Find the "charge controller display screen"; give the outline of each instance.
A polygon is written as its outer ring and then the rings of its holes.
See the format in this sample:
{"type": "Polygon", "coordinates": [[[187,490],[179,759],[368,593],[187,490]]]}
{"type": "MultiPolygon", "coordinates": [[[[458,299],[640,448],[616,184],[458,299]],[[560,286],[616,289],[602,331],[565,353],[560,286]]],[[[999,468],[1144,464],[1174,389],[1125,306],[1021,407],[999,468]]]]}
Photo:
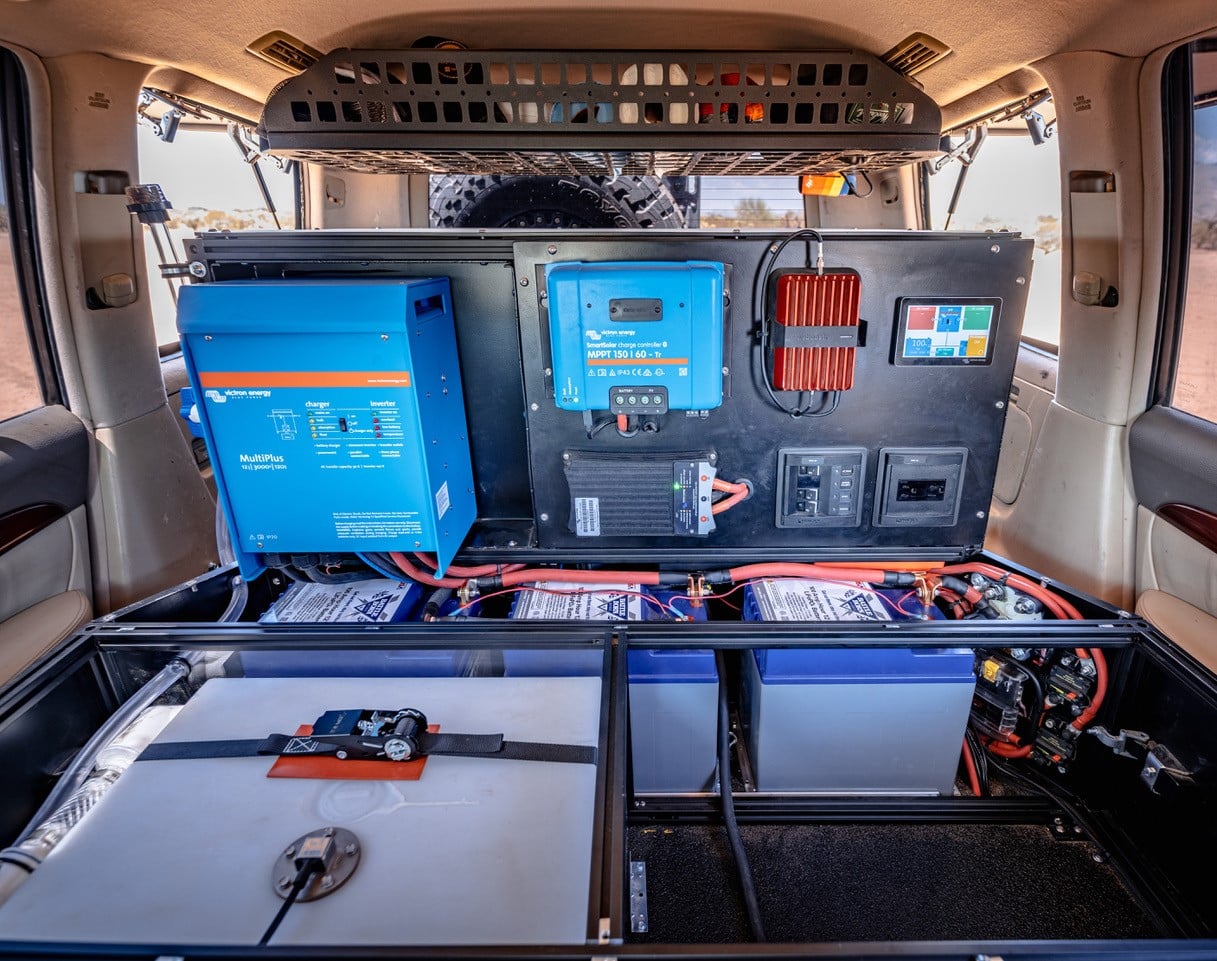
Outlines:
{"type": "Polygon", "coordinates": [[[893,352],[893,362],[902,365],[988,365],[992,359],[1001,302],[1000,298],[904,298],[899,301],[899,310],[896,341],[893,352]]]}

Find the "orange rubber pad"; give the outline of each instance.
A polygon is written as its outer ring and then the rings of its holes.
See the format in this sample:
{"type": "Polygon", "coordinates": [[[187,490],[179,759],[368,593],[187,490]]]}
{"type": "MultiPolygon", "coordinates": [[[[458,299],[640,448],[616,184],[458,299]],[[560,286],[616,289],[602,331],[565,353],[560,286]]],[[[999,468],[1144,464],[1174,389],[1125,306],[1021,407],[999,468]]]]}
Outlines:
{"type": "MultiPolygon", "coordinates": [[[[421,778],[427,757],[402,762],[386,760],[342,760],[332,756],[318,755],[310,756],[280,756],[268,772],[266,777],[279,778],[297,778],[331,780],[415,781],[421,778]]],[[[312,733],[312,725],[302,725],[295,732],[295,736],[306,736],[312,733]]],[[[431,734],[439,731],[439,725],[429,725],[428,730],[431,734]]]]}

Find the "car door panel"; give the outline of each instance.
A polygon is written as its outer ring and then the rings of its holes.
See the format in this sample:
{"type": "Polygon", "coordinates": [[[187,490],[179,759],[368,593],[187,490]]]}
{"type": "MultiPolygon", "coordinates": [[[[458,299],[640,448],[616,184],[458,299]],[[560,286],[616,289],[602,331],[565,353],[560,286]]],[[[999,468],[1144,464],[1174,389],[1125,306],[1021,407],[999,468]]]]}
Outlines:
{"type": "Polygon", "coordinates": [[[1193,656],[1217,670],[1217,503],[1217,425],[1169,407],[1154,407],[1134,422],[1129,435],[1130,466],[1137,500],[1137,610],[1193,656]]]}
{"type": "Polygon", "coordinates": [[[26,666],[90,616],[92,592],[86,502],[89,484],[89,436],[81,421],[62,407],[52,405],[0,423],[0,674],[6,678],[26,666]]]}

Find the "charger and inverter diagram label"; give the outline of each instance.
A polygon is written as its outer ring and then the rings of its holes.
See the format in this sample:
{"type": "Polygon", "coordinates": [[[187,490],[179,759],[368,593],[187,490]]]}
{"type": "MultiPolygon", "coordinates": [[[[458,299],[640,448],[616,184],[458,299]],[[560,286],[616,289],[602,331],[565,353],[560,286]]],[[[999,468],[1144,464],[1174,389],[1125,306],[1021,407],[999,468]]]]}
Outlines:
{"type": "Polygon", "coordinates": [[[892,618],[879,594],[856,585],[835,584],[796,579],[755,581],[750,587],[763,621],[890,621],[892,618]]]}
{"type": "Polygon", "coordinates": [[[562,582],[538,582],[534,586],[540,590],[524,591],[518,594],[511,615],[513,619],[600,621],[637,621],[643,618],[641,585],[631,583],[625,584],[597,585],[596,591],[588,591],[585,584],[562,582]]]}
{"type": "MultiPolygon", "coordinates": [[[[202,372],[199,379],[212,428],[228,458],[225,472],[230,490],[244,492],[235,508],[242,549],[294,549],[301,537],[288,531],[283,522],[302,512],[283,512],[279,485],[334,475],[333,484],[348,488],[358,478],[388,492],[391,478],[413,469],[414,451],[410,439],[408,396],[402,396],[411,385],[409,372],[339,372],[309,371],[305,372],[202,372]]],[[[379,505],[353,495],[341,508],[327,512],[333,544],[414,540],[424,535],[424,519],[420,510],[389,509],[382,497],[379,505]]],[[[437,517],[442,517],[451,503],[445,483],[435,494],[437,517]]]]}

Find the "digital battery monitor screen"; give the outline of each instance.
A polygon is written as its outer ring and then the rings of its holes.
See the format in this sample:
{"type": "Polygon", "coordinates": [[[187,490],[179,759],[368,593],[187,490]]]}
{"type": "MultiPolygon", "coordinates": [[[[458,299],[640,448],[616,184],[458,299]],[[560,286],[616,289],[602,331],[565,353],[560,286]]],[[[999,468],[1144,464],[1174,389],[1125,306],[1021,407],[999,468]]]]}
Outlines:
{"type": "Polygon", "coordinates": [[[900,301],[897,336],[893,360],[898,365],[954,365],[989,364],[992,359],[1001,301],[997,298],[957,298],[951,299],[905,298],[900,301]]]}

